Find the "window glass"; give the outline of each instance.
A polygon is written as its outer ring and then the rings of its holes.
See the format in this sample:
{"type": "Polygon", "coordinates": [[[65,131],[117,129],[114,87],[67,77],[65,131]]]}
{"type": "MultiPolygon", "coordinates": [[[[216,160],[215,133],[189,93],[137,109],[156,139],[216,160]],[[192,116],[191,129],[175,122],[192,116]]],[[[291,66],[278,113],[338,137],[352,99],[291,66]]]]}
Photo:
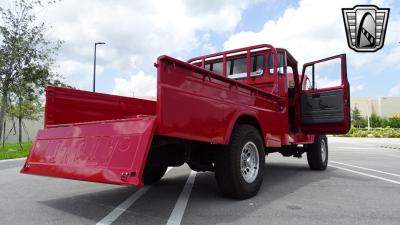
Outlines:
{"type": "Polygon", "coordinates": [[[223,71],[223,62],[221,61],[222,62],[217,62],[213,63],[205,64],[205,69],[209,70],[222,75],[223,71]]]}
{"type": "Polygon", "coordinates": [[[303,84],[302,86],[304,91],[304,87],[305,89],[306,90],[310,90],[314,89],[313,86],[312,79],[312,75],[313,71],[312,70],[312,66],[307,66],[304,72],[304,75],[302,76],[306,76],[303,79],[303,84]]]}
{"type": "Polygon", "coordinates": [[[283,53],[278,53],[278,66],[277,71],[278,69],[278,74],[285,74],[284,67],[285,66],[284,55],[283,53]]]}
{"type": "MultiPolygon", "coordinates": [[[[231,60],[228,60],[226,64],[227,68],[228,79],[229,78],[235,79],[246,78],[247,76],[247,57],[242,57],[244,58],[239,58],[231,60]]],[[[262,55],[251,56],[251,72],[250,76],[253,77],[262,76],[264,72],[265,64],[265,57],[266,56],[262,55]]],[[[223,73],[223,62],[221,61],[217,62],[205,64],[205,69],[209,70],[222,75],[223,73]]]]}
{"type": "Polygon", "coordinates": [[[273,53],[269,53],[268,56],[268,68],[269,74],[273,75],[274,71],[274,64],[273,53]]]}
{"type": "Polygon", "coordinates": [[[230,60],[231,63],[229,72],[228,77],[233,79],[237,79],[244,78],[247,76],[247,58],[237,58],[239,59],[230,60]]]}
{"type": "Polygon", "coordinates": [[[213,71],[216,73],[221,74],[223,73],[223,63],[222,61],[220,62],[213,63],[212,70],[213,71]]]}
{"type": "Polygon", "coordinates": [[[246,70],[247,66],[247,59],[245,58],[241,58],[233,60],[233,70],[232,74],[237,74],[246,73],[247,69],[246,70]]]}
{"type": "Polygon", "coordinates": [[[307,66],[305,70],[305,75],[306,75],[305,79],[308,78],[311,85],[306,82],[306,90],[315,89],[321,89],[326,88],[337,87],[341,85],[341,63],[340,58],[335,58],[325,61],[314,64],[314,76],[313,73],[313,65],[307,66]]]}
{"type": "Polygon", "coordinates": [[[293,68],[291,66],[287,66],[287,73],[293,74],[293,68]]]}
{"type": "Polygon", "coordinates": [[[262,76],[264,72],[265,60],[265,59],[264,55],[256,55],[251,57],[251,65],[252,71],[251,69],[250,77],[253,77],[262,76]]]}
{"type": "Polygon", "coordinates": [[[341,63],[340,58],[334,58],[334,59],[317,63],[314,65],[315,81],[314,80],[315,89],[320,89],[325,88],[336,87],[341,85],[341,63]]]}
{"type": "Polygon", "coordinates": [[[309,78],[305,78],[306,80],[305,81],[306,83],[304,88],[302,89],[305,90],[309,90],[313,89],[312,84],[309,78]]]}

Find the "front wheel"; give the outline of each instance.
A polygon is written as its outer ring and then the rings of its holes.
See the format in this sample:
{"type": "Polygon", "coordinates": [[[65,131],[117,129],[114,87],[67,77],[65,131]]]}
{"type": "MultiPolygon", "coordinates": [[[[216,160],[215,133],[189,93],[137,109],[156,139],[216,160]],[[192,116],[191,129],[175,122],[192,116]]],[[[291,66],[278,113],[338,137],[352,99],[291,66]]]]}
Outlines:
{"type": "Polygon", "coordinates": [[[215,175],[218,186],[221,192],[228,197],[239,199],[245,199],[256,195],[259,190],[263,180],[263,176],[265,161],[265,154],[262,139],[257,129],[250,125],[244,124],[240,124],[235,127],[231,137],[230,144],[223,149],[218,155],[215,167],[215,175]]]}
{"type": "Polygon", "coordinates": [[[324,170],[327,168],[328,160],[328,144],[327,137],[324,135],[316,135],[315,138],[314,143],[307,146],[307,158],[310,169],[315,170],[324,170]]]}

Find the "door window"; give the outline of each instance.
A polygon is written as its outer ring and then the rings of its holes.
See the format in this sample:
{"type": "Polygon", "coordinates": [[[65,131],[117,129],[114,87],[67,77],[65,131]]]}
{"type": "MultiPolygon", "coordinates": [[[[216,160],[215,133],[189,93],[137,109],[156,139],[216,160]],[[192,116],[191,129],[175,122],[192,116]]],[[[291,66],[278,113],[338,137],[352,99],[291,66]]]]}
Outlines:
{"type": "Polygon", "coordinates": [[[307,76],[303,78],[307,79],[307,77],[310,81],[311,85],[307,85],[307,89],[322,89],[334,87],[337,87],[341,85],[341,58],[335,58],[330,60],[317,63],[317,64],[310,65],[305,68],[305,74],[307,76]]]}

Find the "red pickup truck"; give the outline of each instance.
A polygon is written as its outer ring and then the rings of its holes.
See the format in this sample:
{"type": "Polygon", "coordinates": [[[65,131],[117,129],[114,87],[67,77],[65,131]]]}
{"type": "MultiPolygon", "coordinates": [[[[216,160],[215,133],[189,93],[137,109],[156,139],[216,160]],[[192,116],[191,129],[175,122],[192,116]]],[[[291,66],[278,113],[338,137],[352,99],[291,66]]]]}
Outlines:
{"type": "Polygon", "coordinates": [[[125,97],[50,86],[46,88],[45,127],[38,132],[29,155],[21,171],[23,173],[107,183],[140,186],[158,181],[169,167],[175,167],[187,163],[194,171],[214,171],[218,186],[222,193],[229,197],[241,199],[252,197],[258,192],[262,183],[266,154],[278,152],[285,156],[301,157],[302,153],[307,153],[308,164],[312,170],[325,170],[328,162],[328,144],[325,133],[346,133],[350,128],[349,104],[349,85],[346,73],[346,56],[343,54],[305,64],[300,75],[298,71],[297,62],[287,50],[263,44],[254,46],[197,57],[184,62],[164,55],[159,57],[155,66],[157,70],[157,101],[125,97]],[[335,75],[337,79],[327,81],[326,74],[335,75]]]}

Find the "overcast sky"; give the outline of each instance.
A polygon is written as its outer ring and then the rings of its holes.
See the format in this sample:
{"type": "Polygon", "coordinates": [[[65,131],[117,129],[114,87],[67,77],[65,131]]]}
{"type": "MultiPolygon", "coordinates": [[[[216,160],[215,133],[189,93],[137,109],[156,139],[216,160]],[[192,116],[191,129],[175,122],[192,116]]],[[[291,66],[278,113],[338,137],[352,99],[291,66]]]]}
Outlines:
{"type": "MultiPolygon", "coordinates": [[[[104,41],[107,45],[99,46],[97,58],[97,91],[132,96],[155,96],[156,71],[153,65],[159,55],[166,54],[184,60],[200,55],[254,44],[267,43],[288,49],[301,64],[308,61],[341,53],[348,53],[348,73],[353,96],[400,96],[400,5],[397,1],[309,0],[294,1],[288,0],[173,0],[163,1],[135,0],[120,0],[116,1],[106,0],[65,0],[47,7],[38,13],[38,18],[45,21],[51,27],[47,35],[51,39],[65,41],[57,59],[57,71],[64,76],[67,84],[86,90],[91,90],[93,69],[93,46],[95,41],[104,41]],[[369,3],[391,8],[387,34],[384,48],[376,53],[356,53],[348,48],[340,8],[369,3]]],[[[1,0],[3,6],[9,5],[10,0],[1,0]]]]}

